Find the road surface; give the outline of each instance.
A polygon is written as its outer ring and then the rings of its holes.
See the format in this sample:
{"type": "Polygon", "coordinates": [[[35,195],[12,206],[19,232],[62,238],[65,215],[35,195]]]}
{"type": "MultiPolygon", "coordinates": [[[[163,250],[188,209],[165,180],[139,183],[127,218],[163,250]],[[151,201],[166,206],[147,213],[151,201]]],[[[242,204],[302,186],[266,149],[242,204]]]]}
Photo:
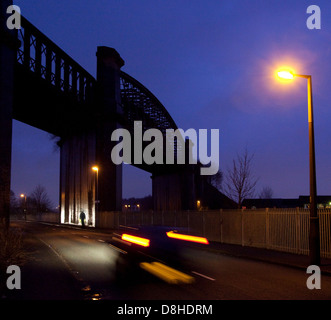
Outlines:
{"type": "Polygon", "coordinates": [[[182,258],[187,262],[185,272],[194,278],[194,282],[189,284],[169,284],[138,267],[119,278],[116,261],[123,253],[113,240],[111,232],[32,222],[14,222],[13,224],[22,228],[26,239],[25,244],[32,257],[25,265],[21,266],[21,289],[9,291],[7,299],[11,299],[86,300],[189,300],[331,300],[331,277],[322,274],[320,290],[308,290],[306,283],[309,276],[304,270],[263,262],[229,256],[211,251],[191,248],[185,248],[182,258]]]}

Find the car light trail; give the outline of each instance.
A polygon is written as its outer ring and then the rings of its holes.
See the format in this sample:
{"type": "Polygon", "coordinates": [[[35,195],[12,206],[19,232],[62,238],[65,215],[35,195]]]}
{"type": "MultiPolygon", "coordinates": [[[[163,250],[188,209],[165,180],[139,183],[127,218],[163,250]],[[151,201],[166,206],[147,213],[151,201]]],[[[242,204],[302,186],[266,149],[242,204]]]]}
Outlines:
{"type": "Polygon", "coordinates": [[[206,238],[202,237],[200,237],[188,235],[176,233],[172,231],[168,231],[170,232],[167,232],[167,236],[171,238],[194,242],[205,244],[209,244],[209,242],[206,238]]]}
{"type": "Polygon", "coordinates": [[[141,268],[159,278],[168,283],[172,284],[176,284],[185,283],[189,284],[194,282],[194,278],[182,272],[177,270],[158,262],[146,263],[148,262],[143,262],[139,264],[141,268]]]}
{"type": "Polygon", "coordinates": [[[134,236],[127,234],[123,234],[121,238],[126,241],[140,245],[145,247],[149,247],[150,243],[150,240],[148,239],[135,236],[134,236]]]}

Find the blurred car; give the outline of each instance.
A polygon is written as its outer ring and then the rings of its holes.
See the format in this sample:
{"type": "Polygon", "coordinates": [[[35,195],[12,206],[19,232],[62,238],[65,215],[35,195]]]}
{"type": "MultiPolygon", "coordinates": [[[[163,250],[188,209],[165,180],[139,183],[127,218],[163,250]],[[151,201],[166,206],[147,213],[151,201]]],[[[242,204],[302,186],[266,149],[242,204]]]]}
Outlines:
{"type": "Polygon", "coordinates": [[[134,275],[138,269],[143,269],[168,282],[174,283],[181,282],[191,283],[192,278],[183,273],[187,268],[186,262],[183,253],[187,245],[196,243],[206,245],[210,244],[205,237],[199,237],[188,234],[186,228],[175,228],[168,226],[140,226],[138,227],[124,227],[113,235],[112,239],[115,246],[122,250],[122,254],[119,255],[117,263],[117,275],[120,281],[124,279],[129,280],[131,275],[134,275]]]}

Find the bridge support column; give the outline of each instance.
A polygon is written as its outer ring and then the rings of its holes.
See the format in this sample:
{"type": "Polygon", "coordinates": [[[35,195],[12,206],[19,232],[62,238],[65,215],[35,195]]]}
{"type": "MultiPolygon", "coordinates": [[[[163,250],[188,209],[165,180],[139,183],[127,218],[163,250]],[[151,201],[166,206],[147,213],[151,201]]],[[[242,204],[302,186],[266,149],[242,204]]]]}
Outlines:
{"type": "Polygon", "coordinates": [[[196,180],[198,167],[194,164],[190,164],[188,160],[192,158],[192,151],[193,143],[188,138],[185,142],[185,164],[175,165],[166,165],[160,170],[153,173],[152,180],[152,190],[153,194],[154,210],[158,211],[167,210],[177,211],[184,210],[193,210],[197,209],[197,190],[196,180]]]}
{"type": "Polygon", "coordinates": [[[120,78],[120,69],[124,64],[123,60],[115,49],[102,46],[97,49],[97,66],[98,100],[98,117],[99,115],[97,131],[96,163],[99,167],[99,183],[98,190],[100,203],[98,208],[99,212],[106,211],[122,211],[122,165],[115,165],[111,158],[111,151],[118,142],[111,141],[111,135],[114,130],[120,127],[120,119],[123,113],[121,103],[120,78]]]}
{"type": "Polygon", "coordinates": [[[60,145],[60,192],[61,214],[61,223],[80,224],[80,214],[83,210],[85,214],[85,224],[91,226],[95,226],[95,219],[96,209],[95,205],[96,193],[96,183],[95,174],[92,170],[92,167],[95,163],[95,148],[96,144],[95,139],[96,136],[93,128],[84,127],[85,131],[74,132],[71,136],[62,138],[60,145]]]}
{"type": "Polygon", "coordinates": [[[152,187],[154,207],[154,211],[163,211],[161,210],[169,211],[196,210],[196,190],[194,168],[192,165],[183,165],[172,172],[154,173],[152,177],[152,187]]]}
{"type": "Polygon", "coordinates": [[[111,157],[112,148],[118,142],[111,142],[112,131],[119,127],[118,121],[121,111],[120,75],[119,71],[124,62],[115,50],[107,47],[98,47],[97,56],[97,87],[95,104],[90,107],[96,116],[89,119],[81,119],[82,123],[74,126],[73,131],[66,137],[62,137],[61,148],[60,188],[61,200],[61,223],[80,224],[80,214],[82,210],[86,217],[85,223],[92,226],[100,226],[100,212],[117,211],[122,210],[122,166],[113,164],[111,157]],[[91,170],[94,166],[98,167],[97,171],[91,170]]]}
{"type": "Polygon", "coordinates": [[[11,167],[11,154],[12,132],[12,122],[14,83],[14,70],[16,59],[16,53],[18,42],[15,30],[9,30],[6,25],[6,23],[8,16],[6,12],[8,6],[13,4],[11,0],[2,0],[0,3],[0,219],[4,219],[7,228],[9,224],[10,202],[10,189],[11,167]]]}

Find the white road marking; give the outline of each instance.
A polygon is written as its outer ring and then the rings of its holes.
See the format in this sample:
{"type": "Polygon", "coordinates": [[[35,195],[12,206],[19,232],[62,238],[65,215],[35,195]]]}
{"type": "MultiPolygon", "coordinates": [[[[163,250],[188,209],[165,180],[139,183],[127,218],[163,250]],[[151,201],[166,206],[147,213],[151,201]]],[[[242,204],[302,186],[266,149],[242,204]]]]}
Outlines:
{"type": "Polygon", "coordinates": [[[107,244],[110,245],[108,246],[115,250],[121,253],[126,254],[127,254],[127,252],[111,244],[107,244]]]}
{"type": "Polygon", "coordinates": [[[191,272],[199,276],[207,279],[211,281],[215,281],[215,279],[202,274],[194,271],[191,272]]]}

